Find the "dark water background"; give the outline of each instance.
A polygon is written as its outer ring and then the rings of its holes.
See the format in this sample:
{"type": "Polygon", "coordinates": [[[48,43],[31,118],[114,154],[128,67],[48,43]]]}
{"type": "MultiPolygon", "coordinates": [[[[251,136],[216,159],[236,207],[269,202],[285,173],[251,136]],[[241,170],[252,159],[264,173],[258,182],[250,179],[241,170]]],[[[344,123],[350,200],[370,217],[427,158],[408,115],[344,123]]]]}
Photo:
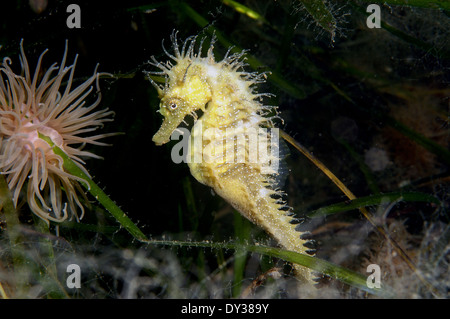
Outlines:
{"type": "MultiPolygon", "coordinates": [[[[245,5],[261,15],[265,22],[251,18],[220,1],[117,1],[50,1],[41,13],[31,7],[39,1],[12,1],[0,7],[0,57],[10,56],[18,70],[19,43],[22,38],[30,65],[34,65],[41,52],[49,48],[43,63],[46,67],[61,60],[66,38],[69,44],[68,62],[79,53],[76,77],[80,80],[90,75],[98,62],[100,72],[112,73],[113,77],[101,79],[102,105],[116,112],[114,122],[106,124],[102,132],[122,132],[126,134],[108,138],[111,147],[89,147],[105,160],[88,160],[86,166],[96,181],[146,233],[156,238],[164,234],[179,238],[211,239],[222,241],[235,238],[235,216],[228,205],[191,177],[187,165],[173,163],[170,157],[171,143],[158,148],[150,140],[161,124],[161,117],[156,112],[159,102],[155,91],[142,72],[155,69],[147,62],[153,54],[160,62],[167,59],[162,49],[162,39],[170,52],[170,33],[178,29],[180,40],[192,35],[209,36],[214,29],[235,46],[244,49],[262,64],[252,71],[270,71],[277,81],[268,74],[268,82],[261,85],[258,91],[274,93],[276,97],[267,99],[266,103],[279,106],[284,122],[278,125],[312,152],[359,197],[402,191],[415,191],[434,196],[442,202],[441,209],[429,202],[401,202],[386,213],[388,219],[405,223],[411,235],[420,237],[427,225],[438,223],[448,224],[449,176],[449,91],[450,22],[447,10],[409,6],[380,4],[383,29],[369,29],[366,24],[365,1],[331,2],[329,8],[336,22],[335,37],[322,28],[298,1],[245,1],[245,5]],[[81,10],[81,29],[70,29],[65,22],[70,14],[65,11],[69,3],[79,3],[81,10]]],[[[317,168],[292,148],[288,162],[291,172],[286,185],[289,202],[299,216],[347,199],[317,168]]],[[[357,210],[312,220],[310,227],[322,248],[318,254],[332,260],[337,248],[349,246],[350,239],[365,222],[357,210]]],[[[62,227],[60,235],[81,244],[97,236],[89,231],[80,234],[68,227],[62,227]]],[[[353,255],[348,252],[346,258],[334,260],[348,266],[354,266],[356,256],[368,245],[358,242],[361,248],[353,255]]],[[[82,223],[94,224],[108,216],[100,209],[88,215],[82,223]]],[[[135,247],[122,231],[114,237],[121,245],[135,247]]],[[[219,41],[215,46],[218,59],[226,52],[227,46],[219,41]]],[[[254,238],[264,238],[264,234],[254,229],[254,238]]],[[[111,219],[106,224],[115,225],[111,219]]],[[[110,239],[100,239],[108,244],[110,239]]],[[[21,213],[28,214],[25,207],[21,213]]]]}

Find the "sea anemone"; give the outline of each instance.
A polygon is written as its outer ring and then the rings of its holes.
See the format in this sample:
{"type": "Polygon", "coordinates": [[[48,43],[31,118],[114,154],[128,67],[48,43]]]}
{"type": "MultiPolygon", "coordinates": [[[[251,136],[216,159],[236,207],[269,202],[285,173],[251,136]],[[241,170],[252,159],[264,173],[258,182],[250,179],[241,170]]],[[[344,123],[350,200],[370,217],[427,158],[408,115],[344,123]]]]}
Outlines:
{"type": "Polygon", "coordinates": [[[65,66],[67,55],[67,42],[60,67],[55,63],[44,73],[40,66],[47,49],[39,57],[34,75],[31,76],[28,62],[21,42],[20,49],[21,75],[15,74],[10,66],[13,62],[6,56],[0,66],[0,172],[6,177],[13,201],[16,207],[23,187],[28,179],[27,194],[27,202],[32,212],[45,221],[61,222],[75,217],[78,222],[84,215],[84,208],[78,196],[81,195],[85,200],[85,195],[79,183],[82,179],[69,173],[64,169],[62,157],[54,153],[53,147],[41,137],[49,137],[53,143],[66,153],[71,160],[89,176],[81,157],[101,158],[96,155],[82,149],[86,144],[107,145],[98,140],[111,134],[84,136],[103,126],[104,122],[111,121],[112,112],[107,109],[91,112],[99,105],[101,98],[99,90],[99,74],[96,67],[93,75],[76,88],[72,89],[75,67],[78,55],[71,66],[65,66]],[[94,81],[97,89],[97,97],[94,103],[85,107],[85,99],[92,93],[94,81]]]}

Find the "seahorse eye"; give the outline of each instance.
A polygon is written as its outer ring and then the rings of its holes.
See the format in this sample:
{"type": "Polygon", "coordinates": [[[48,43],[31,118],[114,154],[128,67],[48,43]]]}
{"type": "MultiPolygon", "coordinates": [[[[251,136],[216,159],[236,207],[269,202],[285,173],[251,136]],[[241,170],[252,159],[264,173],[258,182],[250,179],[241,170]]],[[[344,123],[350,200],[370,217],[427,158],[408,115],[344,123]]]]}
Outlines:
{"type": "Polygon", "coordinates": [[[171,110],[175,110],[178,106],[175,102],[171,102],[169,105],[169,107],[171,110]]]}

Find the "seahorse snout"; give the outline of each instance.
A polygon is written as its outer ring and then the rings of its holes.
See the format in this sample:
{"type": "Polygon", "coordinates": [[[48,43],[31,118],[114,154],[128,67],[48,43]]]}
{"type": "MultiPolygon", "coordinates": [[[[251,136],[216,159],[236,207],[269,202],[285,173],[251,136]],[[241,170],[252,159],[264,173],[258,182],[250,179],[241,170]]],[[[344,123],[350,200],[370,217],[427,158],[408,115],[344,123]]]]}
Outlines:
{"type": "Polygon", "coordinates": [[[170,135],[172,134],[167,135],[165,132],[160,129],[153,137],[152,140],[157,146],[160,146],[170,141],[170,135]]]}
{"type": "Polygon", "coordinates": [[[152,140],[157,146],[160,146],[164,144],[169,142],[172,134],[177,128],[180,125],[184,118],[183,114],[172,114],[164,119],[162,125],[153,137],[152,140]]]}

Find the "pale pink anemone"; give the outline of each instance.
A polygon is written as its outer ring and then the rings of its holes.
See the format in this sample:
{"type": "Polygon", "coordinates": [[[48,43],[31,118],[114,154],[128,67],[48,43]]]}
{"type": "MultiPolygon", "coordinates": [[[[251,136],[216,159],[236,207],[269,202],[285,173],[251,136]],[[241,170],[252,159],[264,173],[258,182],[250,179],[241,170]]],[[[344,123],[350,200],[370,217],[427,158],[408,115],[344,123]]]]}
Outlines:
{"type": "Polygon", "coordinates": [[[105,109],[92,112],[100,103],[101,97],[99,90],[99,74],[96,67],[93,75],[80,85],[72,89],[75,67],[77,60],[77,55],[72,65],[65,66],[67,54],[67,42],[61,65],[53,64],[45,73],[41,72],[41,63],[46,50],[39,57],[34,75],[30,74],[29,66],[21,42],[20,49],[21,75],[15,74],[11,68],[12,63],[10,58],[4,58],[0,68],[0,173],[6,176],[7,182],[12,195],[13,203],[17,207],[22,188],[27,183],[27,202],[32,212],[47,222],[51,221],[60,222],[75,217],[78,222],[84,215],[83,205],[78,196],[86,197],[79,183],[84,181],[64,170],[62,157],[55,154],[51,146],[39,137],[39,133],[48,137],[60,148],[89,176],[82,159],[86,157],[97,158],[101,157],[82,149],[86,144],[107,145],[97,140],[112,134],[87,135],[102,126],[104,122],[113,120],[108,117],[114,113],[105,109]],[[92,92],[94,82],[97,96],[93,104],[85,107],[85,100],[92,92]],[[63,79],[65,83],[62,87],[63,79]]]}

